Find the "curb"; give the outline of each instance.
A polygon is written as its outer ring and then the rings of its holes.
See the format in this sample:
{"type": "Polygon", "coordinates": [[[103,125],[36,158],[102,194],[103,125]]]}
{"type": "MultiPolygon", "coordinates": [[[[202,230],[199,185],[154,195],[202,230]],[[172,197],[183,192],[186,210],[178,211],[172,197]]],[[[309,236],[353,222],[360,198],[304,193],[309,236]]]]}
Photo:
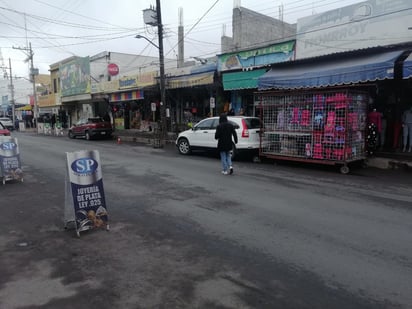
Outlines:
{"type": "MultiPolygon", "coordinates": [[[[412,171],[412,161],[399,159],[380,157],[369,157],[366,161],[368,167],[372,167],[382,169],[390,169],[394,170],[401,169],[405,170],[412,171]]],[[[113,134],[113,140],[115,141],[120,137],[120,142],[141,144],[151,146],[158,148],[162,146],[159,145],[159,141],[151,136],[125,135],[121,135],[113,134]]],[[[169,136],[169,139],[165,140],[165,144],[171,145],[175,144],[175,136],[169,136]]],[[[65,134],[61,135],[47,134],[41,134],[47,136],[54,136],[56,137],[65,136],[65,134]]],[[[34,130],[26,130],[25,132],[23,131],[22,133],[38,133],[34,130]]]]}
{"type": "Polygon", "coordinates": [[[393,159],[389,158],[379,157],[375,157],[371,158],[367,158],[367,166],[372,167],[383,169],[412,169],[412,161],[400,160],[393,159]]]}
{"type": "MultiPolygon", "coordinates": [[[[121,142],[136,143],[151,145],[154,145],[158,143],[158,140],[152,137],[131,136],[129,136],[113,135],[115,136],[115,139],[120,138],[121,142]]],[[[175,140],[166,140],[165,143],[168,144],[174,144],[175,142],[175,140]]]]}
{"type": "MultiPolygon", "coordinates": [[[[412,170],[412,161],[403,160],[399,160],[391,158],[379,157],[371,157],[367,159],[367,166],[382,169],[390,169],[394,170],[399,169],[408,170],[412,170]]],[[[158,141],[151,136],[129,136],[115,135],[116,140],[119,136],[122,142],[134,143],[145,144],[150,146],[154,146],[158,145],[158,141]]],[[[169,139],[165,141],[165,144],[174,144],[176,139],[169,139]]]]}

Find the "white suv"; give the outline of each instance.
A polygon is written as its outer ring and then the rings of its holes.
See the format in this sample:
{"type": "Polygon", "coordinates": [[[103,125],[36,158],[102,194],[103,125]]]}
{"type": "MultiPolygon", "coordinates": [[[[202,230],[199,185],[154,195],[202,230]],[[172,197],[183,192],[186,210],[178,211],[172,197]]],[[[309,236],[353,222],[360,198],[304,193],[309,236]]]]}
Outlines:
{"type": "Polygon", "coordinates": [[[14,127],[13,123],[11,119],[7,117],[0,117],[0,123],[9,130],[11,131],[15,128],[14,127]]]}
{"type": "MultiPolygon", "coordinates": [[[[215,132],[219,122],[219,117],[210,117],[202,120],[191,129],[181,132],[176,139],[176,145],[180,153],[184,155],[190,154],[192,150],[217,151],[217,140],[215,140],[215,132]]],[[[238,143],[233,145],[232,158],[234,158],[240,153],[246,152],[257,156],[260,145],[260,137],[261,123],[260,119],[256,117],[240,116],[228,116],[228,121],[232,123],[235,127],[238,139],[238,143]]]]}

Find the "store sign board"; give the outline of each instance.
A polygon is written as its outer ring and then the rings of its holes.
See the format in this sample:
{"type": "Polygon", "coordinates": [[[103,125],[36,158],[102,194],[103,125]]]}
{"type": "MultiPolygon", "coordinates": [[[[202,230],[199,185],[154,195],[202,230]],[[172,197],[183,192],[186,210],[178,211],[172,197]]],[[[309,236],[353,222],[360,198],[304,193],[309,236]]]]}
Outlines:
{"type": "Polygon", "coordinates": [[[215,108],[215,98],[214,97],[210,97],[210,108],[215,108]]]}
{"type": "Polygon", "coordinates": [[[292,59],[294,55],[294,48],[296,42],[292,41],[276,44],[275,44],[260,48],[244,51],[223,54],[218,56],[218,70],[221,71],[229,70],[240,69],[251,67],[257,67],[270,64],[275,63],[286,61],[292,59]]]}
{"type": "Polygon", "coordinates": [[[54,93],[50,94],[38,96],[38,101],[37,103],[38,107],[47,107],[56,105],[56,97],[54,93]]]}
{"type": "Polygon", "coordinates": [[[111,81],[104,81],[97,83],[92,83],[91,88],[91,93],[95,94],[96,93],[108,93],[116,91],[120,90],[119,89],[119,80],[113,80],[111,81]]]}
{"type": "Polygon", "coordinates": [[[214,72],[207,72],[209,73],[204,73],[194,74],[186,76],[172,77],[168,78],[167,81],[166,88],[169,89],[185,88],[190,87],[213,84],[214,80],[214,72]]]}
{"type": "Polygon", "coordinates": [[[152,86],[156,84],[157,82],[156,80],[157,72],[146,72],[138,75],[138,80],[137,82],[139,87],[143,87],[152,86]]]}
{"type": "Polygon", "coordinates": [[[411,17],[412,1],[408,0],[369,0],[363,2],[298,19],[297,28],[296,59],[312,57],[352,50],[410,42],[412,39],[412,31],[408,29],[411,24],[411,17]]]}
{"type": "Polygon", "coordinates": [[[114,63],[110,63],[109,65],[108,63],[108,74],[111,76],[115,76],[119,74],[119,67],[118,65],[114,63]]]}
{"type": "Polygon", "coordinates": [[[119,90],[119,80],[112,80],[114,81],[109,81],[103,82],[103,90],[105,93],[109,93],[110,92],[119,90]]]}
{"type": "Polygon", "coordinates": [[[3,181],[3,183],[8,180],[18,180],[23,181],[23,174],[21,166],[19,148],[17,139],[13,137],[7,136],[0,136],[0,177],[3,181]]]}
{"type": "Polygon", "coordinates": [[[68,181],[66,185],[66,194],[65,217],[66,223],[74,220],[77,236],[82,231],[98,228],[104,228],[108,229],[108,217],[103,182],[101,163],[98,150],[84,150],[67,153],[67,161],[68,181]]]}
{"type": "Polygon", "coordinates": [[[156,104],[157,103],[153,102],[151,104],[151,111],[154,112],[156,111],[156,104]]]}
{"type": "Polygon", "coordinates": [[[124,122],[124,118],[116,118],[114,119],[115,123],[115,129],[122,130],[124,130],[125,126],[124,122]]]}
{"type": "Polygon", "coordinates": [[[103,92],[101,85],[101,83],[91,83],[91,92],[92,94],[99,93],[103,92]]]}
{"type": "Polygon", "coordinates": [[[137,88],[138,86],[138,78],[136,77],[127,77],[119,79],[119,89],[137,88]]]}

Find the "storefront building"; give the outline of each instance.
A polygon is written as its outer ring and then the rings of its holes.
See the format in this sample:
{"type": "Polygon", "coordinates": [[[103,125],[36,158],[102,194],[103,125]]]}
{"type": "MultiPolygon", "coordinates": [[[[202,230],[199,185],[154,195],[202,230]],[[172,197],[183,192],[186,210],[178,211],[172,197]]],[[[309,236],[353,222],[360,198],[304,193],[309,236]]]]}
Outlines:
{"type": "Polygon", "coordinates": [[[90,57],[71,57],[50,66],[53,92],[59,104],[59,113],[66,114],[68,128],[81,119],[92,117],[110,117],[114,125],[119,129],[128,129],[140,127],[140,116],[148,118],[150,113],[145,112],[150,103],[142,101],[146,98],[150,99],[153,94],[153,87],[155,90],[157,72],[152,72],[155,67],[152,62],[157,58],[110,52],[105,51],[90,57]],[[143,88],[145,88],[145,96],[143,96],[143,88]]]}
{"type": "Polygon", "coordinates": [[[253,102],[253,92],[257,90],[258,78],[265,74],[271,64],[292,60],[294,57],[294,41],[288,41],[283,43],[269,45],[269,46],[253,49],[223,54],[218,56],[218,70],[222,77],[222,82],[225,99],[225,103],[221,112],[228,112],[233,114],[254,115],[253,102]]]}
{"type": "Polygon", "coordinates": [[[92,95],[94,100],[101,99],[105,101],[106,105],[110,112],[115,129],[119,130],[130,129],[145,131],[149,129],[150,124],[153,120],[151,110],[151,103],[157,100],[158,93],[156,80],[157,72],[146,72],[134,76],[124,77],[111,81],[96,83],[92,84],[92,95]]]}
{"type": "Polygon", "coordinates": [[[267,136],[266,147],[262,151],[270,157],[309,161],[317,163],[341,163],[345,168],[351,159],[363,159],[359,154],[367,150],[359,146],[363,144],[367,146],[372,122],[376,127],[377,138],[376,143],[377,150],[382,149],[395,151],[403,147],[400,130],[403,112],[412,106],[410,100],[411,90],[405,78],[409,76],[409,62],[407,58],[412,50],[412,44],[402,44],[397,46],[372,48],[299,60],[287,63],[280,63],[273,65],[270,71],[260,77],[258,83],[259,91],[255,93],[255,108],[263,119],[268,132],[272,132],[271,137],[267,136]],[[301,136],[307,137],[304,141],[301,136]],[[326,129],[329,124],[330,129],[326,129]]]}
{"type": "Polygon", "coordinates": [[[167,107],[170,112],[170,117],[168,125],[168,129],[174,131],[184,128],[185,124],[199,120],[212,115],[216,114],[216,105],[209,106],[212,98],[212,102],[218,101],[220,85],[216,72],[216,62],[208,64],[193,66],[166,71],[166,87],[167,107]]]}
{"type": "Polygon", "coordinates": [[[57,64],[58,66],[58,79],[53,82],[60,84],[61,108],[67,115],[69,126],[74,124],[81,119],[95,116],[95,107],[93,104],[91,93],[90,68],[90,57],[71,57],[57,64]]]}
{"type": "MultiPolygon", "coordinates": [[[[411,134],[405,131],[405,113],[411,110],[412,103],[410,99],[412,94],[410,64],[410,55],[412,48],[412,32],[409,27],[412,5],[411,1],[405,0],[394,1],[386,0],[366,0],[366,1],[298,19],[297,24],[295,60],[290,62],[273,64],[270,70],[259,78],[258,89],[255,98],[255,106],[258,107],[264,100],[268,101],[275,94],[282,94],[286,100],[292,100],[292,96],[310,92],[316,97],[315,93],[321,91],[331,91],[346,92],[361,91],[369,96],[365,112],[366,136],[376,136],[375,151],[389,153],[402,152],[412,144],[408,138],[411,134]],[[369,134],[372,127],[377,134],[369,134]]],[[[296,106],[295,115],[301,115],[300,107],[296,106]]],[[[370,148],[373,144],[369,140],[365,140],[370,148]]],[[[277,121],[273,120],[272,124],[276,125],[277,121]]],[[[309,152],[313,153],[313,145],[309,152]]]]}

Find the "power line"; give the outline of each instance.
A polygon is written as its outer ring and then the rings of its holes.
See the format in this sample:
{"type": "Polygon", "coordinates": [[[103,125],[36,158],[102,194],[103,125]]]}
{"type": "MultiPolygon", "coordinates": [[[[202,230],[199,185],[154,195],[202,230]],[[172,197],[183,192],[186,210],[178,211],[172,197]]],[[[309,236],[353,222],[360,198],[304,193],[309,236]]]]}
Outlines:
{"type": "MultiPolygon", "coordinates": [[[[89,33],[83,36],[72,36],[68,35],[52,34],[46,32],[36,31],[30,28],[29,33],[42,35],[45,37],[37,36],[38,39],[49,40],[68,39],[79,40],[82,42],[74,42],[59,44],[52,43],[45,45],[36,47],[36,49],[59,48],[84,45],[105,42],[127,38],[131,37],[128,33],[129,30],[131,35],[134,31],[138,31],[145,28],[131,28],[111,25],[118,28],[94,26],[85,24],[60,22],[61,20],[46,18],[40,16],[29,14],[30,20],[40,21],[54,25],[56,24],[74,29],[81,29],[84,34],[84,29],[98,31],[94,35],[89,33]],[[119,29],[128,29],[123,32],[119,29]]],[[[207,46],[216,47],[216,51],[210,50],[207,55],[219,53],[220,43],[214,43],[198,40],[191,38],[194,34],[198,34],[207,30],[220,28],[222,20],[228,19],[218,18],[211,19],[212,23],[208,22],[208,25],[202,25],[201,23],[210,11],[220,0],[217,0],[205,13],[190,26],[190,30],[184,35],[185,42],[197,47],[203,45],[207,50],[207,46]]],[[[295,6],[289,10],[285,9],[285,12],[297,12],[307,6],[301,5],[302,0],[291,2],[295,6]]],[[[343,1],[338,1],[318,0],[313,8],[317,8],[343,1]]],[[[272,43],[272,40],[266,40],[250,46],[252,48],[272,43]]],[[[10,27],[23,30],[23,27],[8,23],[0,22],[6,24],[10,27]]],[[[73,13],[73,12],[50,5],[48,5],[64,12],[73,13]]],[[[3,36],[3,38],[11,40],[19,37],[12,36],[3,36]]],[[[93,20],[92,16],[86,16],[74,13],[76,15],[93,20]]],[[[273,9],[261,10],[261,12],[273,13],[273,9]]],[[[167,54],[174,52],[177,44],[175,44],[167,54]]],[[[18,11],[9,9],[7,12],[13,11],[13,13],[25,14],[18,11]]],[[[283,38],[286,40],[295,38],[293,36],[283,38]]],[[[197,54],[195,56],[204,56],[206,52],[201,55],[197,54]]],[[[106,26],[112,24],[105,22],[106,26]]],[[[147,46],[142,52],[146,51],[148,48],[147,46]]],[[[44,3],[41,0],[36,2],[44,3]]],[[[96,21],[104,23],[97,19],[96,21]]],[[[212,15],[216,17],[220,15],[212,15]]],[[[4,9],[2,6],[0,9],[4,9]]],[[[30,36],[32,39],[34,36],[30,36]]]]}
{"type": "MultiPolygon", "coordinates": [[[[106,30],[115,31],[115,29],[104,27],[97,27],[93,26],[74,23],[61,22],[60,20],[56,20],[35,15],[31,14],[28,14],[29,17],[36,19],[36,18],[42,21],[59,24],[65,26],[74,27],[78,27],[93,30],[102,30],[102,29],[106,30]]],[[[45,3],[39,0],[36,1],[46,5],[60,10],[66,12],[86,18],[98,21],[99,22],[107,24],[107,22],[92,18],[93,17],[83,15],[78,13],[75,13],[71,11],[45,3]]],[[[193,25],[192,25],[190,30],[186,33],[186,37],[199,23],[208,12],[206,12],[204,16],[203,16],[193,25]]],[[[11,11],[20,14],[25,14],[16,10],[9,9],[1,7],[3,9],[11,11]]],[[[293,3],[298,3],[303,0],[298,0],[293,3]]],[[[140,29],[131,29],[131,31],[137,31],[140,29]]],[[[90,36],[93,42],[95,42],[93,36],[90,36]]],[[[217,0],[210,9],[217,4],[217,0]]],[[[208,27],[210,30],[211,26],[209,23],[208,27]]],[[[129,29],[131,28],[126,28],[122,27],[122,29],[129,29]]],[[[49,39],[55,39],[53,36],[49,39]]],[[[69,44],[72,46],[77,44],[69,44]]],[[[321,0],[322,2],[327,0],[321,0]]],[[[101,35],[95,35],[96,37],[101,35]]],[[[103,35],[108,35],[106,34],[100,34],[103,35]]],[[[65,37],[64,35],[60,37],[65,37]]],[[[78,43],[81,44],[83,43],[78,43]]]]}
{"type": "Polygon", "coordinates": [[[129,28],[125,28],[121,26],[112,24],[105,21],[94,18],[90,16],[86,16],[79,13],[78,13],[55,6],[49,3],[44,2],[39,0],[34,0],[37,2],[43,4],[47,6],[52,7],[65,12],[78,16],[82,17],[88,20],[93,20],[106,25],[111,25],[111,26],[127,30],[131,30],[129,28]]]}
{"type": "MultiPolygon", "coordinates": [[[[200,22],[216,5],[220,0],[216,0],[212,5],[198,20],[189,30],[183,37],[182,39],[184,39],[200,22]]],[[[178,42],[172,49],[172,50],[178,46],[180,42],[178,42]]],[[[166,55],[169,54],[170,52],[169,50],[169,53],[166,53],[166,55]]]]}
{"type": "MultiPolygon", "coordinates": [[[[20,11],[3,7],[0,7],[0,9],[7,11],[12,12],[19,15],[25,15],[35,20],[38,20],[51,23],[51,24],[55,24],[68,27],[75,28],[91,30],[119,31],[119,28],[101,27],[95,26],[76,23],[68,22],[60,20],[57,20],[37,15],[24,13],[20,11]]],[[[122,28],[120,29],[127,30],[134,30],[136,29],[126,28],[122,28]]]]}
{"type": "MultiPolygon", "coordinates": [[[[102,37],[113,35],[119,35],[127,33],[131,34],[136,32],[135,30],[131,31],[121,31],[114,33],[107,33],[91,35],[79,36],[71,36],[67,35],[51,34],[46,32],[33,30],[30,30],[31,33],[35,34],[37,33],[43,35],[47,35],[43,37],[35,36],[31,37],[27,37],[28,38],[49,39],[81,39],[85,40],[92,39],[92,40],[97,38],[102,37]]],[[[8,39],[15,38],[27,38],[25,37],[27,36],[14,36],[0,35],[0,38],[4,38],[8,39]]],[[[0,24],[4,24],[24,30],[24,28],[20,26],[12,25],[5,23],[0,21],[0,24]]]]}

